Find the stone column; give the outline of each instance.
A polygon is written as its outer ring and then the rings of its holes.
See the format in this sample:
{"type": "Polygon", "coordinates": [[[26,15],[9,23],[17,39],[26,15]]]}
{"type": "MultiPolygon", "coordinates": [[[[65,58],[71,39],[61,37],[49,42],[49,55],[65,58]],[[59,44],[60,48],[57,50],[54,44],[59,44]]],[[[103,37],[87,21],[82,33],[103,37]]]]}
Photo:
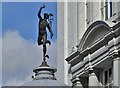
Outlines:
{"type": "Polygon", "coordinates": [[[116,86],[120,88],[120,57],[119,53],[114,53],[113,58],[113,86],[116,86]]]}
{"type": "Polygon", "coordinates": [[[72,84],[73,88],[83,88],[83,87],[80,81],[79,77],[75,77],[75,78],[71,80],[73,84],[73,86],[72,84]]]}
{"type": "MultiPolygon", "coordinates": [[[[64,1],[64,33],[63,31],[64,35],[64,48],[63,46],[64,50],[64,61],[63,59],[64,63],[64,80],[65,84],[68,84],[68,64],[65,60],[68,56],[68,18],[67,20],[68,16],[68,4],[67,0],[66,1],[65,3],[64,1]]],[[[61,30],[61,29],[60,28],[60,30],[61,30]]]]}
{"type": "Polygon", "coordinates": [[[95,88],[99,87],[99,81],[93,69],[91,70],[89,70],[89,87],[93,88],[91,87],[94,86],[95,86],[95,88]]]}

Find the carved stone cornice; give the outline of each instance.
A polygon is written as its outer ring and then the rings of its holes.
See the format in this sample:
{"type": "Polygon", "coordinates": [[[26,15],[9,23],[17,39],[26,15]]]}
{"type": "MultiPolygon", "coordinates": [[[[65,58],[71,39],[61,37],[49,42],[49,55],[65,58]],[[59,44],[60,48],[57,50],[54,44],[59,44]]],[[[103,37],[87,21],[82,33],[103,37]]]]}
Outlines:
{"type": "Polygon", "coordinates": [[[119,56],[120,58],[120,54],[117,49],[114,49],[113,51],[109,53],[109,57],[114,59],[114,60],[118,58],[119,56]]]}
{"type": "Polygon", "coordinates": [[[74,61],[76,57],[78,57],[80,52],[78,51],[76,51],[74,52],[67,57],[66,60],[67,62],[71,64],[72,62],[73,61],[74,61]]]}

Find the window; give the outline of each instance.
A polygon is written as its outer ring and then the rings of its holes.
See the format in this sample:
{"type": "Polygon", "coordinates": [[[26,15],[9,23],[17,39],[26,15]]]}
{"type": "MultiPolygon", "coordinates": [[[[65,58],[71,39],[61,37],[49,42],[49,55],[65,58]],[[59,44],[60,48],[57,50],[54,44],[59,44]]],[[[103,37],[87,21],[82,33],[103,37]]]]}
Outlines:
{"type": "Polygon", "coordinates": [[[111,18],[113,14],[112,13],[112,2],[108,2],[110,3],[110,16],[111,18]]]}
{"type": "Polygon", "coordinates": [[[111,88],[113,84],[113,76],[112,67],[108,69],[103,72],[103,77],[104,87],[107,88],[111,88]]]}
{"type": "Polygon", "coordinates": [[[108,18],[108,2],[105,2],[105,20],[109,19],[108,18]]]}
{"type": "Polygon", "coordinates": [[[105,2],[102,2],[101,5],[102,9],[101,7],[101,14],[102,20],[108,20],[111,16],[112,18],[113,13],[112,15],[112,1],[110,0],[105,0],[105,2]]]}

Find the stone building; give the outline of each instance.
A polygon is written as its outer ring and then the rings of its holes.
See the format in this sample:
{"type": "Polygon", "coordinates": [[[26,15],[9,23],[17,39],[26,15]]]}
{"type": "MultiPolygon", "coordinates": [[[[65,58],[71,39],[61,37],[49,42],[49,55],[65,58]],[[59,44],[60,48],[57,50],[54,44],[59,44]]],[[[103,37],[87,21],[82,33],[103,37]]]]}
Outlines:
{"type": "Polygon", "coordinates": [[[113,86],[119,86],[120,88],[120,1],[114,2],[110,0],[106,0],[97,2],[89,2],[85,0],[85,2],[58,2],[57,6],[58,22],[58,30],[57,39],[58,43],[57,52],[57,65],[58,71],[57,75],[59,80],[63,80],[65,84],[76,86],[83,86],[81,87],[86,88],[89,86],[104,86],[108,87],[113,86]]]}

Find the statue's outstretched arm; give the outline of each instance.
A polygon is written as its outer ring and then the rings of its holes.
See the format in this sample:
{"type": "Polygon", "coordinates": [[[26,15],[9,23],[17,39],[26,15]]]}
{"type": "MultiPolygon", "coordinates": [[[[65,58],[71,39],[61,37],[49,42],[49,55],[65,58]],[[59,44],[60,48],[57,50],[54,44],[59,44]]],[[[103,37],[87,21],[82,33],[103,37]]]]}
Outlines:
{"type": "Polygon", "coordinates": [[[49,25],[48,23],[47,27],[50,33],[51,33],[50,37],[52,38],[54,34],[50,26],[49,25]]]}

